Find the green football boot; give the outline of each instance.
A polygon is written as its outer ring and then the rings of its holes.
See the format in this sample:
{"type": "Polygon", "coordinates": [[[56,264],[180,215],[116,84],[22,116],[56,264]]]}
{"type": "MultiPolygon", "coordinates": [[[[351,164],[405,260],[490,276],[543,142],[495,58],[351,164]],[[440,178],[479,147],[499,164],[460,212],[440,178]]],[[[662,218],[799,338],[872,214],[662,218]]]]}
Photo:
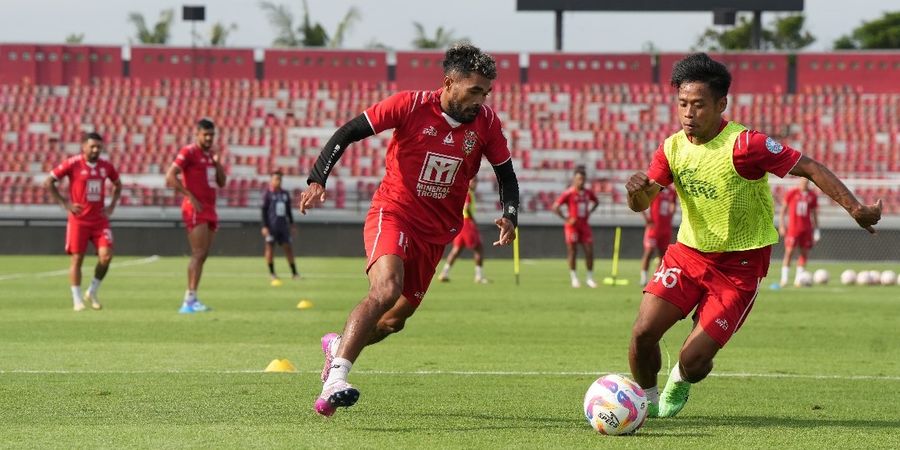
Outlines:
{"type": "Polygon", "coordinates": [[[667,383],[660,397],[658,416],[664,418],[669,417],[673,417],[683,409],[688,400],[691,383],[684,381],[675,382],[670,379],[667,383]]]}

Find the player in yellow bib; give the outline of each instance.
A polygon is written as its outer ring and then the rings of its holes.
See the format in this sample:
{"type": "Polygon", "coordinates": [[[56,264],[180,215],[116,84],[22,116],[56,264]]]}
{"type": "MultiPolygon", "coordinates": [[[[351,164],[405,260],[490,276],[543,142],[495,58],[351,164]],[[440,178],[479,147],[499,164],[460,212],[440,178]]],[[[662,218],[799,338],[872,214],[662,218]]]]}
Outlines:
{"type": "Polygon", "coordinates": [[[772,245],[778,241],[768,173],[783,177],[789,174],[809,179],[846,210],[859,225],[872,233],[881,216],[881,199],[873,205],[862,205],[843,183],[825,166],[764,134],[723,119],[731,77],[726,67],[702,52],[682,59],[673,68],[671,84],[677,91],[677,111],[682,130],[666,139],[658,149],[647,172],[632,175],[626,185],[629,207],[636,212],[645,211],[662,188],[674,184],[682,209],[682,221],[676,243],[668,248],[657,271],[647,283],[632,334],[629,352],[629,361],[633,377],[647,393],[651,417],[672,417],[686,405],[691,384],[703,380],[712,370],[714,356],[742,325],[754,303],[760,282],[768,271],[772,245]],[[657,378],[661,365],[659,342],[665,332],[693,311],[694,327],[681,348],[680,354],[662,393],[658,393],[657,378]]]}

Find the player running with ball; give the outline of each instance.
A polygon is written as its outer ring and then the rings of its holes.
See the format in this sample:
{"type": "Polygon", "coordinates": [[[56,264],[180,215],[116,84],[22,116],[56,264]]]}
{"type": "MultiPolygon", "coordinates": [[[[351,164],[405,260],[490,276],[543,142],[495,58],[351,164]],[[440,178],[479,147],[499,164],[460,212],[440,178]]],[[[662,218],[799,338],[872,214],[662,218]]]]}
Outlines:
{"type": "Polygon", "coordinates": [[[499,238],[493,245],[506,245],[514,242],[518,208],[518,186],[508,146],[497,114],[484,104],[497,75],[494,59],[473,46],[460,44],[451,48],[445,54],[443,87],[435,91],[407,91],[396,94],[376,104],[338,129],[323,149],[308,180],[309,187],[300,196],[300,213],[324,200],[327,176],[349,144],[389,129],[395,129],[387,150],[385,176],[373,198],[365,223],[364,238],[368,260],[365,268],[370,284],[368,293],[350,314],[341,336],[330,332],[321,338],[326,363],[322,373],[323,389],[314,406],[318,415],[331,416],[339,406],[353,406],[360,392],[346,381],[348,374],[363,348],[402,330],[407,319],[413,315],[425,296],[445,247],[463,228],[462,212],[470,180],[477,174],[483,155],[492,164],[499,183],[504,216],[494,222],[499,227],[499,238]]]}
{"type": "Polygon", "coordinates": [[[882,204],[863,205],[828,168],[767,136],[722,118],[732,77],[724,65],[701,53],[690,55],[675,64],[670,83],[677,90],[677,111],[682,130],[666,139],[656,152],[648,171],[632,175],[626,185],[629,207],[636,212],[644,211],[663,186],[675,185],[682,209],[682,221],[676,244],[669,246],[656,273],[647,284],[633,329],[629,352],[629,361],[633,377],[647,393],[651,417],[673,417],[684,407],[692,384],[703,380],[712,370],[714,357],[745,321],[757,295],[759,284],[768,271],[772,245],[778,240],[768,173],[781,177],[790,174],[810,179],[825,193],[843,207],[860,226],[872,233],[881,216],[882,204]],[[662,393],[658,394],[657,377],[661,364],[659,341],[667,330],[692,312],[695,325],[681,348],[680,354],[662,393]]]}

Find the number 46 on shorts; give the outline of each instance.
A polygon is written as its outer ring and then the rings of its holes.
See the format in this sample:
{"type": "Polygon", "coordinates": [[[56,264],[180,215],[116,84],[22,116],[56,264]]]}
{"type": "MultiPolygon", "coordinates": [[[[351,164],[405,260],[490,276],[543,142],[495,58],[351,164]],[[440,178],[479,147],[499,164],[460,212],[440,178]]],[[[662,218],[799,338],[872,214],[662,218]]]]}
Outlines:
{"type": "Polygon", "coordinates": [[[660,283],[666,288],[671,289],[677,284],[679,275],[681,274],[682,270],[674,267],[670,268],[660,265],[658,271],[654,274],[653,281],[660,283]]]}

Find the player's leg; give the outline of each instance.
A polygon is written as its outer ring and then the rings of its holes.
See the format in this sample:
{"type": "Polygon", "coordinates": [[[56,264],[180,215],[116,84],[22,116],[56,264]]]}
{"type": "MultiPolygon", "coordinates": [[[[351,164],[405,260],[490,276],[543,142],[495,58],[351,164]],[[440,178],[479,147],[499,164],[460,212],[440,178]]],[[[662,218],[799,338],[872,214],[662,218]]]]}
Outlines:
{"type": "Polygon", "coordinates": [[[794,284],[799,286],[799,281],[800,277],[806,270],[806,265],[808,256],[809,248],[805,245],[801,245],[798,250],[799,255],[797,261],[797,265],[795,273],[794,284]]]}
{"type": "Polygon", "coordinates": [[[570,278],[571,284],[573,288],[580,288],[580,283],[577,276],[576,261],[577,263],[577,253],[576,242],[567,239],[566,245],[567,249],[567,261],[570,273],[570,278]]]}
{"type": "MultiPolygon", "coordinates": [[[[379,341],[391,333],[387,323],[377,335],[376,330],[383,317],[396,306],[403,290],[404,262],[398,255],[386,254],[378,258],[368,269],[370,286],[367,294],[351,313],[340,336],[326,335],[323,339],[323,350],[326,356],[326,367],[323,371],[324,380],[322,392],[313,406],[319,415],[332,416],[338,407],[349,407],[356,403],[360,392],[346,381],[348,374],[363,348],[379,335],[379,341]],[[326,343],[326,337],[331,340],[326,343]]],[[[398,326],[402,329],[402,323],[393,322],[389,325],[398,326]]]]}
{"type": "Polygon", "coordinates": [[[267,238],[264,247],[264,258],[268,268],[270,274],[270,278],[274,281],[278,278],[274,268],[273,254],[274,250],[274,241],[267,238]]]}
{"type": "Polygon", "coordinates": [[[85,309],[80,287],[82,276],[81,269],[84,257],[84,253],[72,253],[70,260],[70,268],[69,272],[72,298],[73,302],[73,309],[76,311],[81,311],[85,309]]]}
{"type": "Polygon", "coordinates": [[[597,285],[593,277],[594,258],[593,251],[593,245],[592,240],[585,240],[582,244],[585,256],[586,270],[586,277],[585,281],[587,286],[591,288],[596,288],[597,285]]]}
{"type": "Polygon", "coordinates": [[[282,248],[284,252],[287,261],[292,272],[292,278],[296,280],[299,276],[296,266],[294,252],[293,254],[292,244],[290,240],[282,243],[282,248]]]}
{"type": "Polygon", "coordinates": [[[462,249],[462,245],[454,241],[453,246],[448,254],[447,259],[439,276],[439,281],[446,282],[450,281],[449,277],[449,273],[454,263],[461,253],[462,249]]]}
{"type": "Polygon", "coordinates": [[[73,302],[73,309],[76,311],[81,311],[85,309],[80,287],[82,279],[82,266],[89,239],[89,234],[84,226],[70,219],[67,224],[66,233],[65,251],[70,255],[70,267],[69,272],[71,293],[73,302]]]}
{"type": "Polygon", "coordinates": [[[479,239],[475,244],[473,248],[473,259],[475,267],[474,280],[477,283],[487,284],[490,281],[484,276],[483,261],[484,260],[483,255],[484,252],[482,243],[479,239]]]}
{"type": "Polygon", "coordinates": [[[791,260],[793,256],[794,246],[792,242],[793,238],[789,237],[785,237],[785,252],[783,258],[781,271],[780,284],[781,287],[787,286],[789,277],[790,266],[791,260]]]}
{"type": "Polygon", "coordinates": [[[181,310],[181,313],[202,312],[210,309],[198,300],[197,292],[202,274],[204,264],[208,256],[215,232],[211,230],[208,223],[202,222],[193,227],[188,233],[188,239],[191,249],[191,254],[188,269],[188,287],[181,310]]]}
{"type": "Polygon", "coordinates": [[[98,249],[98,261],[95,267],[94,277],[85,295],[85,300],[90,301],[92,308],[96,310],[103,309],[99,299],[99,288],[102,281],[105,277],[107,273],[113,257],[113,250],[111,245],[101,245],[98,249]]]}
{"type": "Polygon", "coordinates": [[[649,236],[648,232],[645,232],[641,262],[640,285],[646,285],[648,278],[649,263],[653,255],[654,249],[656,246],[655,240],[649,236]]]}
{"type": "Polygon", "coordinates": [[[659,400],[657,375],[661,368],[661,355],[659,342],[667,330],[684,317],[683,311],[675,305],[649,292],[645,292],[632,331],[629,349],[629,363],[632,375],[637,383],[644,389],[650,403],[652,415],[656,416],[659,400]]]}

